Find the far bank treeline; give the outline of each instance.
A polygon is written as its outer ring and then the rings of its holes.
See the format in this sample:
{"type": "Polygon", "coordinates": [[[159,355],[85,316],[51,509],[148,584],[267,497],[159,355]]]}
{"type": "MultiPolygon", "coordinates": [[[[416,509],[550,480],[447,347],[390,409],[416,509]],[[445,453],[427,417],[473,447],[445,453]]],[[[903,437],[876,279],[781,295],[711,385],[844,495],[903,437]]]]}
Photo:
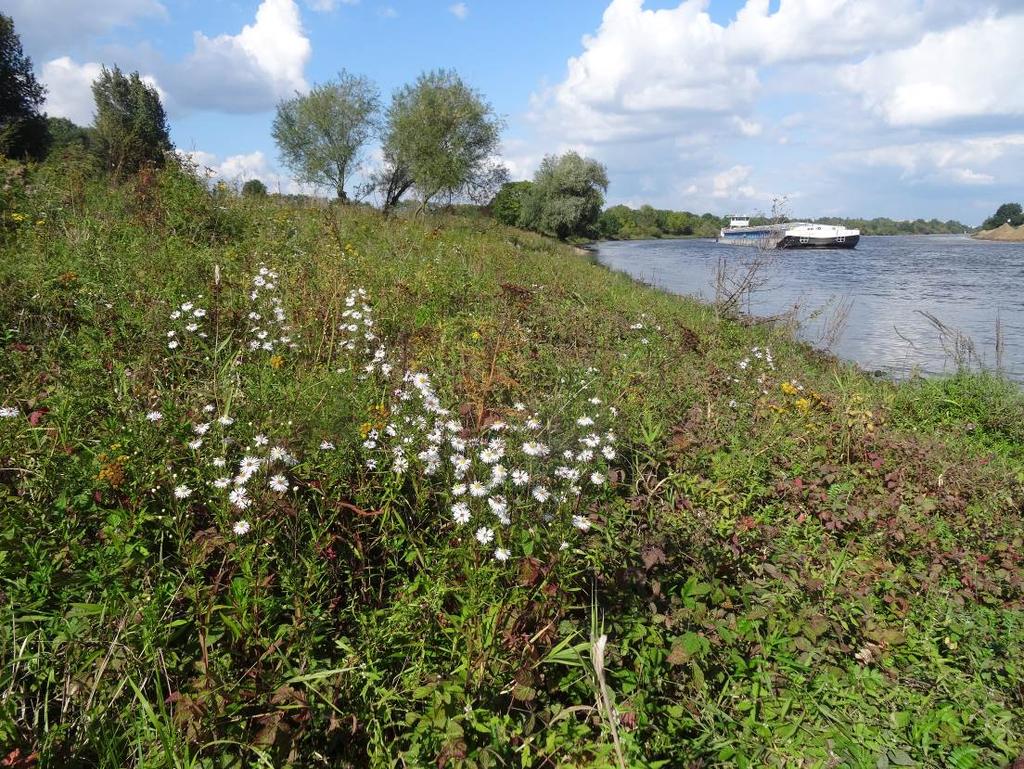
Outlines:
{"type": "MultiPolygon", "coordinates": [[[[699,214],[687,211],[659,209],[646,205],[634,209],[624,205],[614,205],[581,224],[574,236],[619,240],[692,237],[715,238],[722,227],[728,225],[729,218],[710,213],[699,214]]],[[[936,219],[896,220],[884,217],[865,219],[827,217],[808,220],[816,223],[840,225],[858,229],[866,235],[962,234],[971,231],[971,227],[954,220],[942,221],[936,219]]],[[[490,204],[490,212],[502,223],[543,231],[543,227],[537,226],[529,212],[523,214],[522,203],[535,195],[535,181],[507,182],[490,204]]],[[[751,224],[768,224],[768,217],[751,217],[751,224]]],[[[552,158],[550,163],[557,164],[558,158],[552,158]]],[[[794,220],[788,217],[784,221],[794,220]]]]}

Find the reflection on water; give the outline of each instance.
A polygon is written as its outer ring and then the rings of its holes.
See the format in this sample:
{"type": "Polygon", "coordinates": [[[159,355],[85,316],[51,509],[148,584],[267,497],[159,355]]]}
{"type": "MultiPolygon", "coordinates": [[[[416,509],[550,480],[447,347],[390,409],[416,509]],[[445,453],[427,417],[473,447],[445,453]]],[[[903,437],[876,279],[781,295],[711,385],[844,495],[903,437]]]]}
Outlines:
{"type": "MultiPolygon", "coordinates": [[[[1024,244],[981,242],[958,236],[863,237],[856,250],[772,252],[773,261],[765,287],[754,295],[749,311],[758,315],[778,315],[799,306],[802,339],[820,343],[822,325],[831,310],[812,317],[816,309],[848,299],[851,303],[845,330],[832,351],[867,368],[903,377],[915,371],[927,374],[948,373],[956,367],[944,351],[938,330],[920,311],[925,311],[971,338],[985,366],[995,367],[997,318],[1001,323],[1004,342],[1003,369],[1008,376],[1024,382],[1024,244]]],[[[732,260],[751,258],[749,249],[719,245],[706,239],[601,243],[598,253],[599,262],[672,292],[712,299],[716,263],[721,255],[732,260]]]]}

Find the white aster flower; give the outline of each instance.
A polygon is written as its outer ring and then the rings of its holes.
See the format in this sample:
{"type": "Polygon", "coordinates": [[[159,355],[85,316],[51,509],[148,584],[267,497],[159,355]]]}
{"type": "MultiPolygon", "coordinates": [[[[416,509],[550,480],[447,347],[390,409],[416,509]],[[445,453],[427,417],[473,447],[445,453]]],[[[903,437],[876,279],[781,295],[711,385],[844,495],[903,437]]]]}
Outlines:
{"type": "Polygon", "coordinates": [[[262,463],[262,459],[252,456],[245,456],[241,461],[239,465],[240,473],[250,476],[258,470],[262,463]]]}
{"type": "Polygon", "coordinates": [[[229,493],[229,500],[232,505],[239,509],[245,509],[249,507],[251,502],[244,487],[237,487],[229,493]]]}
{"type": "Polygon", "coordinates": [[[451,509],[453,520],[460,525],[468,523],[471,517],[469,507],[464,503],[460,502],[453,505],[451,509]]]}
{"type": "Polygon", "coordinates": [[[487,545],[493,540],[494,536],[493,530],[487,527],[479,527],[474,536],[481,545],[487,545]]]}
{"type": "Polygon", "coordinates": [[[191,496],[193,492],[191,488],[186,485],[178,485],[174,490],[174,494],[177,499],[185,499],[191,496]]]}
{"type": "Polygon", "coordinates": [[[199,449],[203,444],[203,438],[197,438],[187,443],[189,449],[195,450],[199,449]]]}
{"type": "Polygon", "coordinates": [[[536,486],[532,491],[532,496],[539,502],[543,503],[550,499],[551,495],[549,491],[543,486],[536,486]]]}
{"type": "Polygon", "coordinates": [[[266,446],[270,440],[264,434],[259,434],[254,437],[254,444],[257,446],[266,446]]]}
{"type": "Polygon", "coordinates": [[[606,480],[605,476],[598,472],[593,472],[590,476],[590,480],[593,485],[599,486],[604,484],[606,480]]]}
{"type": "Polygon", "coordinates": [[[510,556],[510,551],[504,548],[499,547],[494,550],[494,557],[496,561],[503,562],[507,561],[510,556]]]}
{"type": "Polygon", "coordinates": [[[226,414],[219,417],[218,422],[220,424],[223,426],[229,426],[233,424],[235,420],[226,414]]]}
{"type": "Polygon", "coordinates": [[[582,416],[576,420],[576,424],[582,427],[592,426],[594,424],[594,420],[588,416],[582,416]]]}
{"type": "Polygon", "coordinates": [[[194,332],[198,330],[199,326],[195,323],[191,323],[186,325],[186,330],[190,332],[194,332]]]}
{"type": "Polygon", "coordinates": [[[193,432],[198,435],[203,435],[208,431],[210,427],[210,423],[201,423],[193,426],[193,432]]]}
{"type": "Polygon", "coordinates": [[[212,460],[213,466],[220,468],[226,467],[226,459],[222,457],[217,457],[212,460]]]}
{"type": "Polygon", "coordinates": [[[537,457],[546,456],[549,452],[549,448],[545,445],[539,442],[533,441],[529,441],[522,444],[522,452],[528,455],[537,457]]]}
{"type": "Polygon", "coordinates": [[[516,486],[522,486],[529,482],[529,473],[521,469],[517,469],[512,471],[511,475],[513,484],[516,486]]]}
{"type": "Polygon", "coordinates": [[[176,349],[179,345],[177,341],[173,340],[168,343],[167,347],[172,350],[176,349]]]}
{"type": "Polygon", "coordinates": [[[487,495],[487,489],[485,485],[478,481],[474,481],[469,486],[469,492],[472,497],[482,497],[487,495]]]}
{"type": "MultiPolygon", "coordinates": [[[[160,411],[152,410],[154,411],[149,411],[146,415],[146,419],[151,422],[157,422],[161,420],[163,415],[160,411]]],[[[8,414],[4,413],[3,416],[12,416],[16,414],[16,410],[12,409],[4,409],[0,411],[0,412],[11,411],[15,414],[8,414]]]]}
{"type": "Polygon", "coordinates": [[[608,460],[613,460],[616,455],[615,449],[609,445],[605,445],[601,450],[604,457],[608,460]]]}
{"type": "Polygon", "coordinates": [[[249,522],[245,520],[238,520],[233,526],[233,532],[238,536],[244,536],[251,530],[251,526],[249,522]]]}
{"type": "Polygon", "coordinates": [[[320,449],[326,451],[333,450],[337,447],[330,441],[325,440],[320,443],[320,449]]]}
{"type": "Polygon", "coordinates": [[[227,488],[231,483],[231,479],[226,477],[222,477],[212,481],[215,488],[222,489],[227,488]]]}
{"type": "Polygon", "coordinates": [[[451,494],[456,497],[465,495],[468,489],[467,485],[463,483],[460,483],[453,486],[451,490],[451,494]]]}
{"type": "Polygon", "coordinates": [[[269,487],[274,491],[281,493],[288,491],[288,482],[284,475],[279,474],[271,477],[268,482],[269,487]]]}
{"type": "Polygon", "coordinates": [[[572,522],[573,526],[584,532],[588,531],[591,527],[591,523],[590,520],[580,515],[573,515],[572,522]]]}

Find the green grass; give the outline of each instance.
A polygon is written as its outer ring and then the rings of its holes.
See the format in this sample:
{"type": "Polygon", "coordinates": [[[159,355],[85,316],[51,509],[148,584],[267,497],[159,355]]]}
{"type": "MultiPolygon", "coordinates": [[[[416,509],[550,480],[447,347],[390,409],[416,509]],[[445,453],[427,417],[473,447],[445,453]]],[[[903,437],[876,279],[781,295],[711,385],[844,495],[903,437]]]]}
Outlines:
{"type": "Polygon", "coordinates": [[[360,208],[303,208],[206,192],[187,175],[171,169],[116,189],[67,167],[7,168],[0,236],[0,404],[18,413],[0,420],[0,743],[15,766],[135,766],[574,766],[1005,767],[1024,751],[1024,524],[1024,402],[1017,388],[977,374],[894,386],[810,353],[779,330],[721,320],[706,306],[638,285],[553,242],[470,216],[388,219],[360,208]],[[513,520],[485,547],[452,520],[451,469],[429,476],[413,454],[408,472],[397,476],[364,440],[422,406],[391,395],[403,370],[426,372],[469,441],[498,419],[514,425],[536,412],[552,458],[520,457],[510,436],[506,465],[543,477],[559,451],[590,430],[574,420],[591,415],[616,435],[613,460],[591,460],[610,481],[541,505],[506,482],[513,520]],[[244,512],[210,486],[216,450],[237,459],[261,432],[297,459],[277,465],[290,490],[272,493],[260,474],[244,512]],[[248,291],[261,263],[279,272],[279,294],[298,346],[251,352],[248,291]],[[346,295],[364,287],[395,372],[364,376],[362,345],[345,350],[346,295]],[[206,307],[207,340],[190,336],[168,316],[188,299],[206,307]],[[199,450],[187,448],[207,402],[236,419],[231,427],[212,426],[199,450]],[[591,647],[606,634],[603,677],[595,672],[591,647]],[[597,706],[602,679],[615,714],[597,706]],[[241,517],[253,526],[244,536],[231,531],[241,517]],[[496,544],[511,550],[508,562],[492,557],[496,544]],[[185,342],[168,350],[170,328],[185,342]]]}

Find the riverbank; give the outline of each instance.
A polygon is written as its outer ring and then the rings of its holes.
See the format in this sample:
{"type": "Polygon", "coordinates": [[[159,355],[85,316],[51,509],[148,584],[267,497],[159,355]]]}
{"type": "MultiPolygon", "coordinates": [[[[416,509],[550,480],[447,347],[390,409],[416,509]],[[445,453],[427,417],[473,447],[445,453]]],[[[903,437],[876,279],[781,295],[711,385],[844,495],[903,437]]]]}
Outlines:
{"type": "Polygon", "coordinates": [[[1024,750],[1021,479],[1024,475],[1024,406],[1015,391],[992,377],[965,377],[891,385],[809,352],[779,329],[718,320],[710,307],[640,285],[550,240],[474,218],[386,219],[365,209],[298,209],[272,201],[208,196],[181,174],[164,172],[148,187],[65,186],[63,173],[28,178],[12,204],[24,217],[3,231],[0,386],[0,496],[5,508],[0,655],[4,658],[1,742],[49,759],[131,767],[231,754],[278,765],[320,754],[329,765],[477,763],[596,766],[673,764],[754,765],[1007,764],[1024,750]]]}

